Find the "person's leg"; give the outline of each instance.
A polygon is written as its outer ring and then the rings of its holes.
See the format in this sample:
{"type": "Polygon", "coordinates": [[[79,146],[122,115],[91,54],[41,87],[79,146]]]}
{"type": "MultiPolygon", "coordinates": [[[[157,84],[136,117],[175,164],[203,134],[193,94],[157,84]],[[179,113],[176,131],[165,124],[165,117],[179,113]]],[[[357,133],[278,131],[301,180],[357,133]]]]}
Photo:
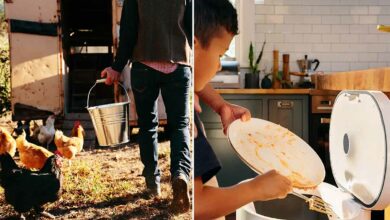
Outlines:
{"type": "Polygon", "coordinates": [[[189,148],[190,137],[189,130],[189,102],[191,71],[189,67],[179,66],[173,73],[162,76],[161,87],[161,91],[166,109],[169,132],[170,136],[171,155],[171,168],[172,184],[174,196],[174,202],[178,207],[187,210],[189,207],[188,189],[188,182],[190,179],[189,174],[191,170],[191,158],[189,148]]]}
{"type": "Polygon", "coordinates": [[[158,81],[159,75],[157,72],[140,63],[134,63],[131,70],[132,78],[131,82],[132,90],[133,91],[138,119],[138,125],[140,129],[138,141],[140,149],[141,160],[144,165],[144,169],[142,174],[145,178],[147,188],[157,192],[160,190],[160,171],[158,165],[158,146],[157,133],[158,123],[157,100],[159,93],[158,81]]]}

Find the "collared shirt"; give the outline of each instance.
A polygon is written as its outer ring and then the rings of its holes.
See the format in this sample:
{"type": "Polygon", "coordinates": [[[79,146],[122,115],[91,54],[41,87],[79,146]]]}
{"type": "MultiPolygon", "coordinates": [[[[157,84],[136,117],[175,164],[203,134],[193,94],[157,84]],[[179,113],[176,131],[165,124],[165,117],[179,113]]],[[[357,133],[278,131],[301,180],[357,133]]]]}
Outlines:
{"type": "Polygon", "coordinates": [[[168,74],[173,72],[177,69],[178,65],[179,64],[166,62],[147,61],[146,61],[145,61],[140,62],[148,66],[153,69],[163,73],[168,74]]]}

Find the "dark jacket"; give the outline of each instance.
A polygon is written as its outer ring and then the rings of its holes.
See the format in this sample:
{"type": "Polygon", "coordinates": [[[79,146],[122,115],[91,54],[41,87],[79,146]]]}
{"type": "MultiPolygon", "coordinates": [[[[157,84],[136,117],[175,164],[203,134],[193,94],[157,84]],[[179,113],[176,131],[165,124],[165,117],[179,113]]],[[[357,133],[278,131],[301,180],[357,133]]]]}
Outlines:
{"type": "Polygon", "coordinates": [[[192,42],[192,0],[125,0],[123,6],[120,25],[120,40],[117,52],[112,68],[117,71],[121,72],[129,60],[134,61],[162,61],[189,65],[190,49],[192,42]]]}

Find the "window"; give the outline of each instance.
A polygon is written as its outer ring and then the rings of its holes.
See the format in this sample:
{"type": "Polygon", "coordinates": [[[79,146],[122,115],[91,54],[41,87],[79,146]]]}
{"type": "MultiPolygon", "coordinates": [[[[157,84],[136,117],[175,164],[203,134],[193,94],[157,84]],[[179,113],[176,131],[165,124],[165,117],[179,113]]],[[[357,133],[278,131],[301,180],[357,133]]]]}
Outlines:
{"type": "Polygon", "coordinates": [[[230,0],[233,4],[237,10],[238,16],[239,30],[239,34],[233,39],[228,51],[225,54],[221,60],[237,60],[242,67],[248,67],[249,65],[247,55],[249,51],[249,45],[251,41],[253,42],[255,38],[255,4],[264,4],[264,0],[252,0],[254,1],[246,0],[230,0]]]}
{"type": "Polygon", "coordinates": [[[225,60],[234,60],[238,61],[241,67],[248,67],[249,65],[247,56],[249,49],[249,43],[254,41],[255,31],[255,3],[259,4],[265,0],[230,0],[234,5],[237,10],[238,18],[239,30],[239,34],[233,40],[228,50],[225,55],[222,59],[225,60]]]}
{"type": "MultiPolygon", "coordinates": [[[[230,45],[228,50],[226,52],[222,58],[222,60],[230,61],[235,60],[237,60],[236,54],[236,45],[235,47],[237,37],[238,36],[234,37],[230,45]]],[[[239,0],[230,0],[231,3],[237,8],[236,2],[239,0]]]]}

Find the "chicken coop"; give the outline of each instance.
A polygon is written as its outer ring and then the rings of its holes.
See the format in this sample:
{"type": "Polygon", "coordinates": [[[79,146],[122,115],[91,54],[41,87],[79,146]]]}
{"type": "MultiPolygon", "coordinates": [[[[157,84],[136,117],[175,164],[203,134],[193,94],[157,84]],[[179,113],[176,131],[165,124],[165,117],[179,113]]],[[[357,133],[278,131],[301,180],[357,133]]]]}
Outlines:
{"type": "MultiPolygon", "coordinates": [[[[93,127],[86,109],[88,91],[100,76],[100,71],[111,64],[115,55],[119,40],[119,26],[123,0],[96,0],[92,2],[88,0],[59,0],[55,1],[49,0],[6,0],[5,5],[5,10],[8,26],[10,49],[11,73],[11,97],[13,121],[43,119],[52,114],[60,115],[63,120],[63,130],[70,129],[74,120],[83,120],[91,132],[87,132],[87,139],[94,139],[93,127]]],[[[108,86],[104,84],[98,84],[90,95],[90,106],[111,103],[120,98],[120,87],[108,86]]],[[[159,102],[159,112],[160,124],[166,124],[165,110],[160,97],[159,102]]],[[[130,108],[130,126],[136,126],[136,115],[133,101],[130,108]]],[[[123,75],[127,78],[124,83],[131,97],[129,68],[125,68],[123,75]]]]}

